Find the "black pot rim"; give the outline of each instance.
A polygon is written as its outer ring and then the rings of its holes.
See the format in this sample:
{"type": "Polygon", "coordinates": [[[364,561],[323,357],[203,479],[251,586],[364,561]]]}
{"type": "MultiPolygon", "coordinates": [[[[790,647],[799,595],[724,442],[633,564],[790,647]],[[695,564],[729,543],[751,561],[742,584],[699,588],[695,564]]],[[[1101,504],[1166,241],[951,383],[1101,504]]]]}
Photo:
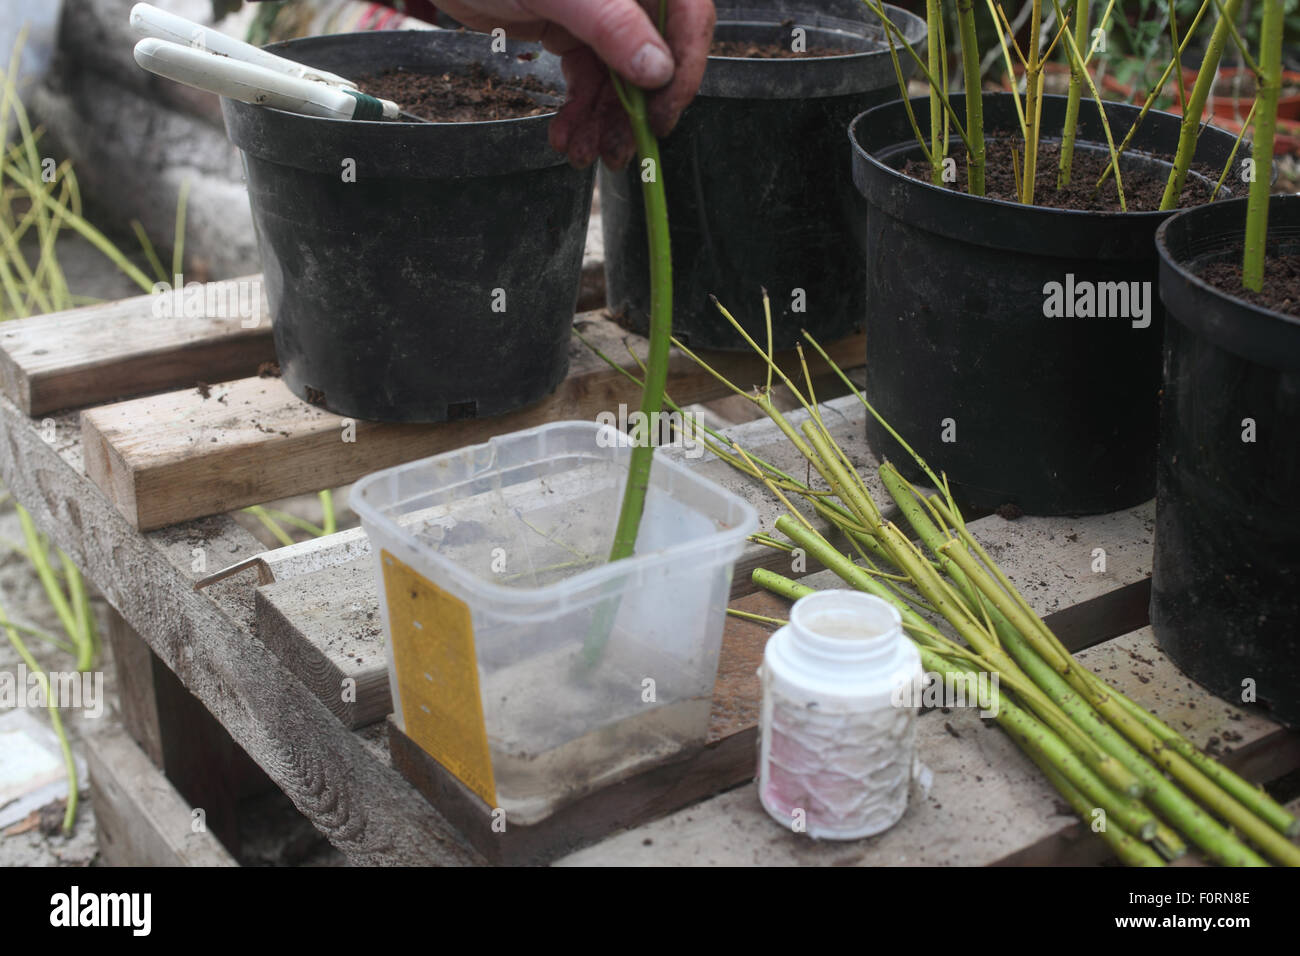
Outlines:
{"type": "MultiPolygon", "coordinates": [[[[778,58],[750,58],[709,55],[698,96],[709,98],[746,99],[797,99],[846,95],[872,91],[897,82],[883,28],[870,19],[855,20],[810,9],[756,9],[744,6],[717,6],[718,26],[746,24],[776,25],[794,17],[798,26],[843,33],[871,41],[873,49],[833,56],[778,58]]],[[[904,42],[915,48],[926,39],[926,21],[905,10],[886,4],[891,20],[902,30],[904,42]]],[[[911,73],[910,57],[902,56],[899,61],[906,75],[911,73]]]]}
{"type": "MultiPolygon", "coordinates": [[[[1019,203],[945,189],[907,175],[881,162],[859,144],[856,135],[857,124],[869,122],[872,114],[898,107],[903,101],[899,99],[877,106],[855,117],[849,127],[849,139],[854,152],[877,168],[903,181],[916,184],[923,189],[968,201],[972,205],[986,205],[1026,211],[1042,211],[1069,217],[1094,219],[1119,218],[1130,221],[1144,217],[1154,220],[1170,216],[1172,212],[1157,210],[1127,211],[1106,211],[1067,209],[1019,203]]],[[[1014,94],[1002,92],[984,92],[983,99],[1009,97],[1014,94]]],[[[1057,94],[1044,94],[1043,100],[1066,101],[1067,97],[1057,94]]],[[[914,97],[909,100],[914,106],[929,103],[928,97],[914,97]]],[[[1167,111],[1148,110],[1148,116],[1176,116],[1167,111]]],[[[1129,104],[1120,104],[1107,101],[1108,108],[1123,106],[1139,109],[1129,104]]],[[[1096,104],[1094,99],[1087,97],[1080,100],[1081,104],[1096,104]]],[[[1040,141],[1054,142],[1057,137],[1043,137],[1040,141]]],[[[949,100],[965,99],[960,93],[949,100]]]]}
{"type": "MultiPolygon", "coordinates": [[[[1268,367],[1300,369],[1300,317],[1259,306],[1237,297],[1207,282],[1191,270],[1174,254],[1169,245],[1169,230],[1193,227],[1200,218],[1234,216],[1244,222],[1248,199],[1239,198],[1179,211],[1160,225],[1155,234],[1156,251],[1160,261],[1160,293],[1163,300],[1171,294],[1173,279],[1189,287],[1188,298],[1204,299],[1209,298],[1228,306],[1244,321],[1231,323],[1212,320],[1213,311],[1203,308],[1179,307],[1166,301],[1167,314],[1180,324],[1234,354],[1268,367]],[[1291,340],[1277,347],[1282,339],[1291,340]]],[[[1280,194],[1270,197],[1270,207],[1286,205],[1300,206],[1300,194],[1280,194]]]]}
{"type": "MultiPolygon", "coordinates": [[[[554,111],[533,116],[463,122],[433,122],[350,120],[311,116],[221,98],[229,139],[244,152],[265,160],[316,172],[337,171],[337,156],[368,157],[387,172],[378,174],[372,165],[372,175],[420,175],[419,169],[431,169],[430,175],[464,177],[561,166],[568,160],[549,146],[548,127],[554,111]],[[314,150],[306,152],[292,148],[294,143],[314,143],[314,150]]],[[[333,49],[342,44],[375,56],[378,51],[419,48],[420,52],[478,56],[489,41],[488,35],[442,31],[367,31],[299,38],[268,45],[265,49],[287,58],[309,62],[314,49],[333,49]]],[[[509,42],[502,63],[518,64],[517,53],[537,53],[527,71],[541,65],[562,89],[559,58],[542,50],[538,44],[509,42]]]]}
{"type": "MultiPolygon", "coordinates": [[[[931,208],[941,203],[944,210],[943,220],[928,224],[935,231],[958,240],[971,241],[968,223],[983,223],[981,244],[1016,252],[1067,255],[1075,253],[1084,230],[1099,247],[1104,243],[1101,237],[1122,237],[1127,231],[1149,237],[1155,226],[1173,214],[1172,210],[1110,211],[1063,209],[1038,205],[1029,205],[950,190],[916,179],[881,161],[860,143],[858,135],[884,114],[900,110],[904,101],[900,98],[875,107],[856,116],[847,131],[853,157],[855,185],[870,202],[880,190],[871,186],[869,176],[883,177],[900,195],[931,208]],[[1040,241],[1032,245],[1016,241],[1019,234],[1058,237],[1063,245],[1059,250],[1043,247],[1040,241]],[[1001,223],[999,228],[990,228],[993,222],[1001,223]]],[[[1154,120],[1180,125],[1183,118],[1163,111],[1149,110],[1144,124],[1151,124],[1154,120]]],[[[1069,97],[1053,94],[1042,97],[1044,107],[1063,108],[1069,97]]],[[[1140,107],[1106,101],[1108,116],[1114,111],[1136,114],[1140,107]]],[[[1012,93],[988,92],[981,94],[985,103],[1010,101],[1012,93]]],[[[1133,250],[1115,244],[1102,258],[1126,258],[1133,250]]],[[[914,111],[921,108],[928,116],[929,98],[924,96],[909,99],[914,111]]],[[[958,93],[949,98],[955,109],[962,110],[965,96],[958,93]]],[[[1140,157],[1152,155],[1132,148],[1126,155],[1140,157]]],[[[1209,126],[1202,132],[1232,135],[1209,126]]],[[[1104,148],[1104,144],[1088,140],[1079,143],[1104,148]]],[[[1086,105],[1097,102],[1089,98],[1081,101],[1086,105]]],[[[1245,156],[1238,156],[1233,163],[1239,165],[1245,156]]]]}

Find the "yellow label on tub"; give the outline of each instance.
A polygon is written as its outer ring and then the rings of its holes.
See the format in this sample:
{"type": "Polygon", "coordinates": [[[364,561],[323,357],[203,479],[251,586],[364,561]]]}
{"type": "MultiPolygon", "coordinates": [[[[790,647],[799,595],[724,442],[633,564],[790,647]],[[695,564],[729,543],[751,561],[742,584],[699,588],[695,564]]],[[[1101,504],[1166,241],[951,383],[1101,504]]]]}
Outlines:
{"type": "Polygon", "coordinates": [[[470,609],[463,601],[445,592],[385,550],[381,555],[399,698],[407,735],[493,808],[496,804],[496,793],[480,693],[476,653],[470,609]]]}

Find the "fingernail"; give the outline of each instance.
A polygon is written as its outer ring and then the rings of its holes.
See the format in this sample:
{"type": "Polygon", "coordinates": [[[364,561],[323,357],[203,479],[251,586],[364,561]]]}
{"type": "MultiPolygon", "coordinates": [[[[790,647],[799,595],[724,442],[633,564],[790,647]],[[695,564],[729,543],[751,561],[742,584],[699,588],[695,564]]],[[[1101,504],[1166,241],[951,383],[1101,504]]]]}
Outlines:
{"type": "Polygon", "coordinates": [[[639,86],[652,89],[667,84],[672,77],[674,66],[672,58],[665,50],[651,42],[646,42],[633,56],[629,65],[630,78],[639,86]]]}

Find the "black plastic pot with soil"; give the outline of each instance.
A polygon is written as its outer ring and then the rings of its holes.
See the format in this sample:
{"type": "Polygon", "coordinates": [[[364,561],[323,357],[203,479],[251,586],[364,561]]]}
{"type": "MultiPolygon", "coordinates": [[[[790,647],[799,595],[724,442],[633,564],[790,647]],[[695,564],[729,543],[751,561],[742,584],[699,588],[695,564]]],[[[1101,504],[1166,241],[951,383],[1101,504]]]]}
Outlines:
{"type": "Polygon", "coordinates": [[[566,374],[571,321],[577,296],[594,173],[574,170],[548,146],[547,127],[564,89],[557,59],[524,44],[493,54],[487,35],[454,32],[394,31],[324,36],[275,44],[275,53],[353,78],[381,95],[405,97],[402,106],[440,122],[363,122],[314,118],[222,100],[228,135],[243,153],[249,197],[259,243],[278,359],[287,385],[297,396],[343,415],[383,421],[437,422],[503,414],[550,394],[566,374]]]}
{"type": "MultiPolygon", "coordinates": [[[[1079,208],[1057,208],[969,195],[902,171],[908,163],[924,162],[901,100],[859,115],[850,129],[854,179],[868,206],[863,248],[866,276],[867,398],[934,468],[946,472],[959,501],[975,512],[1006,507],[1037,515],[1105,513],[1139,503],[1153,496],[1164,312],[1156,294],[1155,231],[1170,213],[1089,208],[1092,189],[1074,190],[1069,202],[1079,208]]],[[[1156,209],[1170,166],[1182,118],[1152,111],[1138,130],[1120,168],[1131,200],[1145,194],[1148,209],[1156,209]]],[[[984,95],[990,196],[999,179],[1012,180],[1011,148],[1020,130],[1011,94],[984,95]]],[[[1104,131],[1094,102],[1084,101],[1080,109],[1073,183],[1093,183],[1108,160],[1104,131]]],[[[1222,171],[1234,146],[1233,136],[1208,127],[1201,134],[1184,202],[1208,200],[1214,182],[1194,170],[1222,171]]],[[[894,461],[909,479],[921,479],[911,459],[872,418],[867,435],[874,453],[894,461]]],[[[1047,96],[1041,103],[1044,134],[1063,129],[1066,97],[1047,96]]],[[[1116,143],[1130,130],[1138,108],[1107,103],[1107,115],[1116,143]]],[[[1038,200],[1055,191],[1057,166],[1044,156],[1039,167],[1038,200]]],[[[922,130],[929,127],[929,98],[910,101],[922,130]]],[[[1249,151],[1242,147],[1227,183],[1240,183],[1239,164],[1249,151]]],[[[953,109],[964,116],[964,97],[953,96],[953,109]]],[[[1045,136],[1043,146],[1048,157],[1055,144],[1045,136]]]]}
{"type": "Polygon", "coordinates": [[[1188,211],[1169,219],[1158,232],[1159,292],[1169,315],[1165,339],[1165,383],[1161,406],[1156,528],[1151,621],[1161,647],[1185,672],[1218,695],[1239,705],[1255,702],[1269,710],[1272,718],[1292,728],[1300,725],[1300,395],[1300,196],[1274,196],[1270,201],[1265,293],[1275,290],[1268,306],[1224,290],[1224,280],[1206,281],[1216,272],[1230,277],[1240,264],[1246,214],[1244,199],[1188,211]]]}
{"type": "MultiPolygon", "coordinates": [[[[843,151],[843,131],[855,114],[896,95],[896,78],[882,30],[862,3],[809,4],[756,0],[742,9],[720,4],[713,48],[698,96],[686,110],[677,128],[660,143],[671,228],[674,288],[674,334],[695,348],[747,349],[743,341],[710,303],[709,294],[716,295],[759,341],[766,341],[760,289],[766,287],[771,297],[775,346],[793,347],[806,327],[826,343],[859,329],[864,308],[862,267],[851,234],[861,203],[852,186],[850,165],[843,151]],[[802,30],[803,53],[794,53],[795,29],[802,30]]],[[[648,323],[648,269],[639,167],[634,162],[622,173],[600,172],[608,303],[613,314],[630,329],[644,334],[648,323]]],[[[891,14],[913,46],[923,42],[926,27],[920,19],[891,7],[891,14]]],[[[910,70],[910,57],[900,54],[903,69],[910,70]]]]}

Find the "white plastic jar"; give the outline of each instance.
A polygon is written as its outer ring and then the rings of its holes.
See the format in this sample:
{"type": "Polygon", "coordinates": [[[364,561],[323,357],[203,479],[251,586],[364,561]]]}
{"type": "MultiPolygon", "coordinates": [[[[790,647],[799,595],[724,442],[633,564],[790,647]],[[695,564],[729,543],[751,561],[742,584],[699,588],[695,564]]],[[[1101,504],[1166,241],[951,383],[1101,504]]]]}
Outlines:
{"type": "Polygon", "coordinates": [[[763,807],[781,824],[816,838],[849,840],[877,834],[898,822],[906,809],[913,762],[917,694],[922,678],[920,654],[903,634],[899,611],[882,599],[856,591],[832,590],[805,596],[794,603],[788,623],[768,641],[760,670],[763,692],[760,728],[759,794],[763,807]]]}

